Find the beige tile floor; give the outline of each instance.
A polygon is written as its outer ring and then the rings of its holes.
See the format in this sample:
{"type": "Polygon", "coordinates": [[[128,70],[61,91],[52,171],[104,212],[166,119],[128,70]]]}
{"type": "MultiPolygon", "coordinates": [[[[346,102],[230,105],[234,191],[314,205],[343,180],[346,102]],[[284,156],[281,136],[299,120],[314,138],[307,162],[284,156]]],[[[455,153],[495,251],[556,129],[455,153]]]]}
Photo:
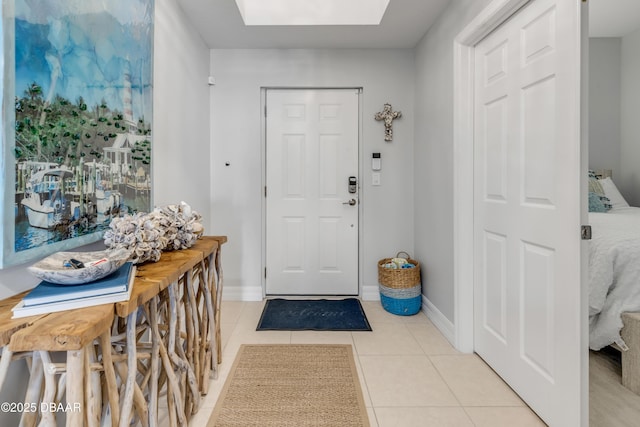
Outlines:
{"type": "MultiPolygon", "coordinates": [[[[371,427],[474,426],[511,427],[541,426],[545,425],[501,379],[477,356],[457,352],[439,332],[423,313],[409,317],[395,316],[383,310],[379,302],[367,301],[362,303],[373,330],[369,332],[265,331],[259,332],[255,330],[265,302],[246,302],[224,301],[222,307],[223,358],[219,378],[211,383],[209,394],[203,398],[201,410],[191,419],[190,426],[205,426],[240,345],[252,343],[347,343],[353,347],[371,427]]],[[[163,426],[168,421],[163,417],[163,426]]]]}

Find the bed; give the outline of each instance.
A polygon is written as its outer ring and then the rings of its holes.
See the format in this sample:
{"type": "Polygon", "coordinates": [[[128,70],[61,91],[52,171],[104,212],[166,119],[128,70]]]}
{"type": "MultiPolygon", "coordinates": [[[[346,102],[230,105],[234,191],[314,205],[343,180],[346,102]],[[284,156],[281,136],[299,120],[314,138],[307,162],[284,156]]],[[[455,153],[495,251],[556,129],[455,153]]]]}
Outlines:
{"type": "Polygon", "coordinates": [[[589,221],[592,228],[592,238],[589,251],[589,309],[590,331],[590,349],[597,350],[613,343],[624,349],[626,346],[620,335],[620,330],[623,326],[621,316],[622,312],[640,312],[640,207],[622,207],[603,213],[589,212],[589,221]]]}
{"type": "MultiPolygon", "coordinates": [[[[593,351],[611,345],[623,351],[623,385],[626,377],[631,378],[634,384],[640,384],[640,372],[624,372],[626,358],[630,360],[640,360],[640,348],[635,348],[637,340],[634,333],[631,346],[629,331],[633,328],[637,329],[638,325],[629,325],[630,322],[638,323],[640,308],[640,208],[629,206],[617,189],[611,178],[597,180],[606,201],[604,210],[594,212],[590,203],[589,222],[592,228],[592,239],[589,243],[589,345],[593,351]]],[[[630,387],[635,393],[640,393],[640,387],[630,387]]]]}

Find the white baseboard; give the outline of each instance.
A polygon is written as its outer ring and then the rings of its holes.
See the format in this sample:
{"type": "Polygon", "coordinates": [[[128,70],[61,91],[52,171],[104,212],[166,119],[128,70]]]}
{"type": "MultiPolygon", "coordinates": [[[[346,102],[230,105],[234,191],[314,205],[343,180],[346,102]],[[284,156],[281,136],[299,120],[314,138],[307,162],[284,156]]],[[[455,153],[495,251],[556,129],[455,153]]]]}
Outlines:
{"type": "Polygon", "coordinates": [[[263,301],[263,294],[261,286],[225,286],[223,289],[222,300],[233,301],[263,301]]]}
{"type": "Polygon", "coordinates": [[[378,285],[363,285],[361,291],[361,299],[364,301],[379,301],[380,299],[379,289],[378,285]]]}
{"type": "Polygon", "coordinates": [[[432,303],[423,294],[422,298],[423,302],[422,306],[422,310],[436,327],[451,344],[455,347],[455,325],[439,311],[436,306],[432,303]]]}
{"type": "MultiPolygon", "coordinates": [[[[224,287],[223,292],[223,300],[234,301],[261,301],[263,298],[263,294],[261,286],[235,286],[229,285],[224,287]]],[[[365,301],[380,301],[379,289],[377,285],[373,286],[368,286],[366,285],[362,287],[361,298],[365,301]]]]}

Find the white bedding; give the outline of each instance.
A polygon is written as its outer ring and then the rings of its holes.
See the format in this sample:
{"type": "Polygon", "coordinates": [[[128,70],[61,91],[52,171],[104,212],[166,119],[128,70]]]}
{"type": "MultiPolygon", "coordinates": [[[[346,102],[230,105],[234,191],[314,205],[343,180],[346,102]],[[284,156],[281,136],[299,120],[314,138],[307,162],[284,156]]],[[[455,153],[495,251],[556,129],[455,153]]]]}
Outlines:
{"type": "Polygon", "coordinates": [[[623,348],[627,348],[619,334],[622,327],[621,313],[628,311],[640,311],[640,208],[631,207],[613,209],[606,213],[589,213],[589,221],[592,227],[592,239],[589,243],[589,301],[590,349],[598,350],[615,342],[623,348]]]}

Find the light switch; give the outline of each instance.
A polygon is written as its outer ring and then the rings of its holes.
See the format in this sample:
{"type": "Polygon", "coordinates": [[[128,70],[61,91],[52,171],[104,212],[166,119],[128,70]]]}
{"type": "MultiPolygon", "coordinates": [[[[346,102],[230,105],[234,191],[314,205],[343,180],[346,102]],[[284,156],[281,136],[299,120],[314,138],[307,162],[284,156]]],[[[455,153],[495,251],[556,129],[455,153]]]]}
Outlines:
{"type": "Polygon", "coordinates": [[[381,184],[381,175],[379,172],[376,172],[372,173],[372,185],[375,186],[380,186],[381,184]]]}

